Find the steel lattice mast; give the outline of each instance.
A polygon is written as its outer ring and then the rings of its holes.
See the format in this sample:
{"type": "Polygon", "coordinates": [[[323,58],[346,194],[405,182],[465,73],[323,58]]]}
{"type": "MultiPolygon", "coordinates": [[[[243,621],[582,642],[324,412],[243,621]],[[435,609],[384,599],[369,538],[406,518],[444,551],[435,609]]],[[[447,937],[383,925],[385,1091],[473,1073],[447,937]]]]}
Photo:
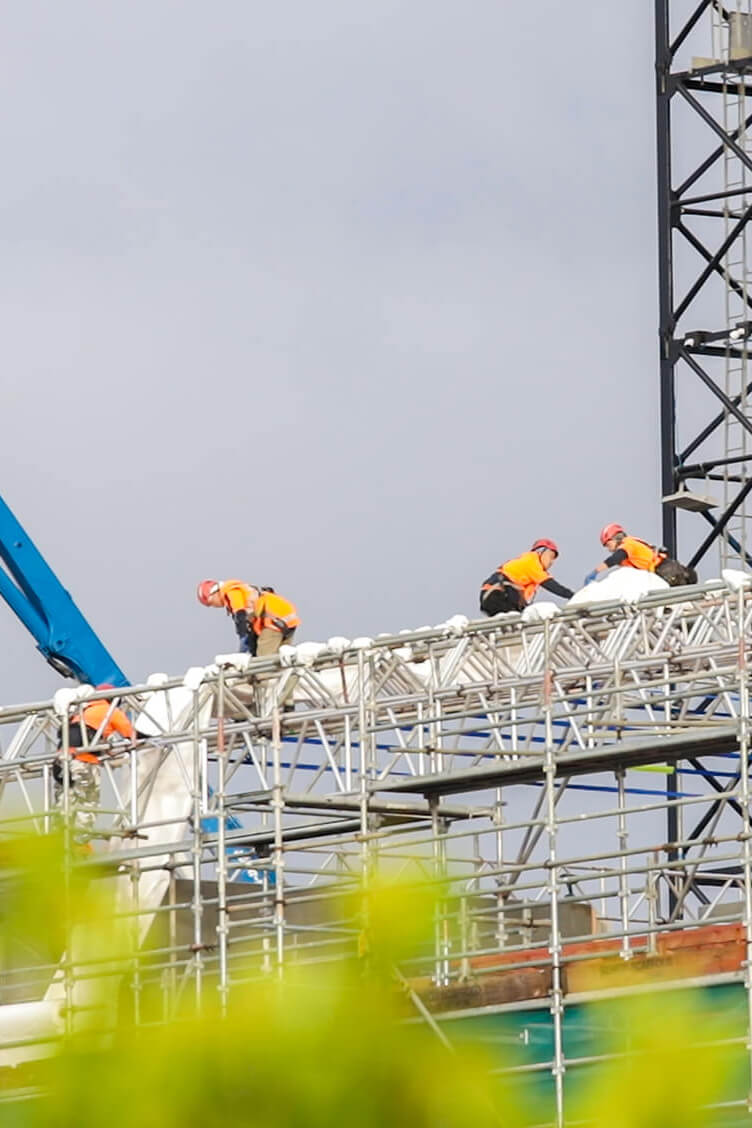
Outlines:
{"type": "Polygon", "coordinates": [[[752,27],[751,0],[724,5],[715,0],[656,0],[657,145],[662,479],[664,541],[671,553],[696,566],[718,544],[722,565],[752,564],[752,542],[749,463],[752,458],[752,423],[749,410],[750,383],[748,342],[752,327],[752,249],[747,243],[752,207],[752,27]],[[707,524],[688,520],[679,545],[677,509],[695,511],[707,524]]]}

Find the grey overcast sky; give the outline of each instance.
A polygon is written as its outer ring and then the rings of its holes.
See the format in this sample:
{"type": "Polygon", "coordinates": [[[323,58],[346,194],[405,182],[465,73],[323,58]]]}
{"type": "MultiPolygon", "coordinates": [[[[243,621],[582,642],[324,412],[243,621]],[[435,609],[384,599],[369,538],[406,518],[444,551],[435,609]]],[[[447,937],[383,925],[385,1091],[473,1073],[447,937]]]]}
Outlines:
{"type": "MultiPolygon", "coordinates": [[[[181,671],[234,646],[231,623],[195,602],[197,579],[234,576],[273,585],[299,603],[303,638],[372,634],[476,613],[478,584],[493,567],[543,534],[561,542],[556,576],[574,587],[601,556],[597,530],[617,519],[645,537],[659,537],[657,325],[652,16],[645,4],[407,0],[288,0],[284,3],[72,0],[9,0],[0,41],[2,284],[0,308],[4,387],[0,490],[133,681],[155,670],[181,671]]],[[[60,685],[10,612],[0,603],[2,701],[38,699],[60,685]]]]}

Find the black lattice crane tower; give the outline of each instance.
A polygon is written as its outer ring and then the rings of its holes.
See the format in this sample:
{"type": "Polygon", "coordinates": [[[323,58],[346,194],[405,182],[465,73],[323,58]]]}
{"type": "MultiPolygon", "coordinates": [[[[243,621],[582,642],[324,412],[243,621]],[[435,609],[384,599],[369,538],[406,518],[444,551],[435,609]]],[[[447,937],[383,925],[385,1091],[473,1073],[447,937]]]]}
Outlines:
{"type": "Polygon", "coordinates": [[[663,540],[671,553],[694,565],[700,563],[717,544],[723,566],[752,565],[752,476],[752,432],[749,351],[752,332],[752,244],[749,231],[752,203],[752,0],[734,0],[728,5],[715,0],[656,0],[657,141],[659,244],[661,422],[663,514],[663,540]]]}

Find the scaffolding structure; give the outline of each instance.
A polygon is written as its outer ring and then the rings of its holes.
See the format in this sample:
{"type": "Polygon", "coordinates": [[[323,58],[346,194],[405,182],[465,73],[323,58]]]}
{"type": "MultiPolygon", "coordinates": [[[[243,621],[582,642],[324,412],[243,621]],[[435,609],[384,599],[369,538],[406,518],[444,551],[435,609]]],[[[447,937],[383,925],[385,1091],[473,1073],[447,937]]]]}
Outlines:
{"type": "MultiPolygon", "coordinates": [[[[567,1008],[600,994],[585,973],[594,953],[645,969],[661,954],[663,967],[678,944],[703,946],[704,929],[729,928],[739,958],[730,970],[707,965],[695,982],[739,984],[752,1007],[752,863],[750,839],[748,666],[752,644],[752,590],[716,582],[647,595],[634,604],[600,603],[524,620],[515,613],[476,623],[462,619],[393,636],[291,648],[276,659],[230,655],[178,678],[102,694],[137,718],[141,737],[104,760],[95,854],[81,858],[69,833],[70,863],[121,886],[120,914],[131,921],[138,949],[120,967],[133,1021],[154,1021],[153,998],[160,998],[160,1021],[209,993],[227,1002],[236,986],[298,966],[354,957],[361,932],[356,910],[343,911],[341,898],[382,872],[443,889],[431,950],[400,969],[419,1017],[450,1038],[453,1021],[469,1014],[544,1008],[551,1021],[551,1047],[524,1068],[549,1078],[559,1125],[565,1122],[567,1080],[585,1060],[566,1048],[567,1008]],[[676,838],[665,840],[666,809],[675,811],[676,838]],[[666,795],[665,778],[675,770],[676,790],[666,795]]],[[[51,773],[58,746],[81,706],[74,690],[56,700],[0,709],[0,839],[48,832],[56,822],[51,773]]],[[[65,954],[3,968],[0,989],[0,1050],[30,1055],[75,1027],[82,989],[100,974],[113,977],[113,960],[74,946],[65,954]],[[54,1004],[59,1023],[45,1033],[22,1037],[2,1019],[42,999],[54,1004]]],[[[63,792],[62,817],[70,825],[70,794],[63,792]]],[[[748,1013],[739,1043],[752,1044],[748,1013]]]]}

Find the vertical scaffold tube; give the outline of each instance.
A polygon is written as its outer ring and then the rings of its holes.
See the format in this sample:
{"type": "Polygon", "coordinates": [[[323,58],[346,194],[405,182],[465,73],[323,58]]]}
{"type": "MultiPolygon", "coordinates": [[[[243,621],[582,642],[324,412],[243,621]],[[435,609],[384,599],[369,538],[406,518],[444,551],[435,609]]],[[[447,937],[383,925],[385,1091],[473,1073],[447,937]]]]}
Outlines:
{"type": "Polygon", "coordinates": [[[203,912],[201,889],[202,827],[201,794],[201,744],[199,690],[193,690],[192,757],[192,848],[191,846],[193,888],[191,905],[193,922],[192,962],[194,975],[194,994],[197,1011],[201,1008],[203,968],[202,922],[203,912]]]}
{"type": "Polygon", "coordinates": [[[217,891],[218,905],[217,932],[219,967],[219,981],[218,986],[221,1013],[226,1014],[229,990],[228,967],[228,953],[229,923],[227,901],[227,888],[228,866],[226,839],[226,799],[225,795],[226,779],[225,714],[225,671],[221,668],[217,686],[217,789],[216,793],[218,838],[217,847],[217,891]]]}
{"type": "MultiPolygon", "coordinates": [[[[130,864],[129,870],[131,901],[131,930],[130,941],[133,954],[131,983],[133,999],[133,1017],[136,1024],[140,1023],[141,997],[140,940],[140,862],[136,857],[130,864]]],[[[129,760],[130,797],[130,827],[135,831],[139,823],[138,800],[138,754],[131,741],[129,760]]]]}
{"type": "Polygon", "coordinates": [[[62,775],[62,813],[65,938],[64,973],[64,994],[65,998],[64,1017],[64,1029],[67,1036],[73,1032],[74,982],[72,943],[73,936],[71,875],[73,838],[71,824],[71,802],[69,760],[70,717],[67,709],[63,715],[59,740],[62,775]]]}
{"type": "Polygon", "coordinates": [[[370,958],[371,926],[369,899],[371,883],[371,857],[368,778],[366,759],[367,736],[366,677],[365,655],[362,649],[357,654],[358,730],[359,765],[360,851],[361,872],[360,879],[360,912],[358,949],[360,954],[367,962],[370,958]]]}
{"type": "Polygon", "coordinates": [[[555,1128],[564,1128],[564,1093],[563,1089],[564,1065],[562,1021],[563,1017],[563,998],[561,976],[561,941],[559,924],[556,804],[556,760],[553,740],[552,697],[552,674],[550,656],[550,623],[547,619],[544,623],[544,685],[543,689],[544,709],[545,753],[544,763],[546,802],[546,825],[548,841],[548,860],[550,911],[551,1009],[553,1025],[554,1058],[552,1067],[555,1096],[555,1128]]]}
{"type": "Polygon", "coordinates": [[[750,819],[749,756],[750,725],[748,671],[744,629],[745,615],[745,590],[740,588],[738,595],[738,634],[739,698],[739,740],[740,802],[742,810],[742,859],[744,879],[744,908],[745,952],[744,977],[747,1000],[747,1044],[749,1075],[749,1085],[747,1101],[748,1110],[752,1110],[752,871],[752,848],[750,842],[750,819]]]}
{"type": "Polygon", "coordinates": [[[279,704],[275,689],[273,698],[272,713],[273,795],[272,799],[274,839],[274,871],[275,875],[274,924],[276,943],[276,960],[278,977],[282,977],[284,969],[285,943],[285,922],[284,899],[285,895],[284,874],[283,824],[284,800],[281,765],[281,722],[279,704]]]}
{"type": "Polygon", "coordinates": [[[369,798],[367,760],[368,734],[366,699],[365,653],[361,649],[357,656],[358,700],[358,726],[359,770],[360,774],[359,785],[361,832],[360,852],[361,856],[361,876],[364,889],[364,895],[368,882],[368,873],[370,862],[369,835],[369,798]]]}
{"type": "Polygon", "coordinates": [[[499,949],[505,949],[507,941],[506,919],[507,881],[504,872],[505,855],[504,850],[503,807],[502,788],[497,788],[495,792],[495,800],[493,808],[493,824],[495,828],[494,838],[496,850],[497,885],[496,904],[496,939],[499,949]]]}
{"type": "Polygon", "coordinates": [[[449,947],[448,924],[448,905],[443,895],[446,876],[446,843],[444,838],[445,826],[440,814],[438,797],[432,796],[430,800],[432,827],[434,870],[438,893],[434,911],[435,958],[434,979],[437,986],[446,986],[449,982],[449,947]]]}
{"type": "Polygon", "coordinates": [[[167,993],[169,1006],[165,1018],[173,1016],[177,999],[178,974],[177,927],[176,859],[174,854],[171,854],[168,861],[169,878],[168,891],[168,930],[169,960],[167,986],[167,993]]]}
{"type": "Polygon", "coordinates": [[[620,919],[622,932],[621,951],[621,958],[628,961],[631,957],[631,951],[628,932],[629,928],[629,887],[627,849],[628,845],[628,839],[626,815],[625,770],[620,767],[616,773],[618,796],[618,828],[617,833],[620,871],[619,884],[620,919]]]}

